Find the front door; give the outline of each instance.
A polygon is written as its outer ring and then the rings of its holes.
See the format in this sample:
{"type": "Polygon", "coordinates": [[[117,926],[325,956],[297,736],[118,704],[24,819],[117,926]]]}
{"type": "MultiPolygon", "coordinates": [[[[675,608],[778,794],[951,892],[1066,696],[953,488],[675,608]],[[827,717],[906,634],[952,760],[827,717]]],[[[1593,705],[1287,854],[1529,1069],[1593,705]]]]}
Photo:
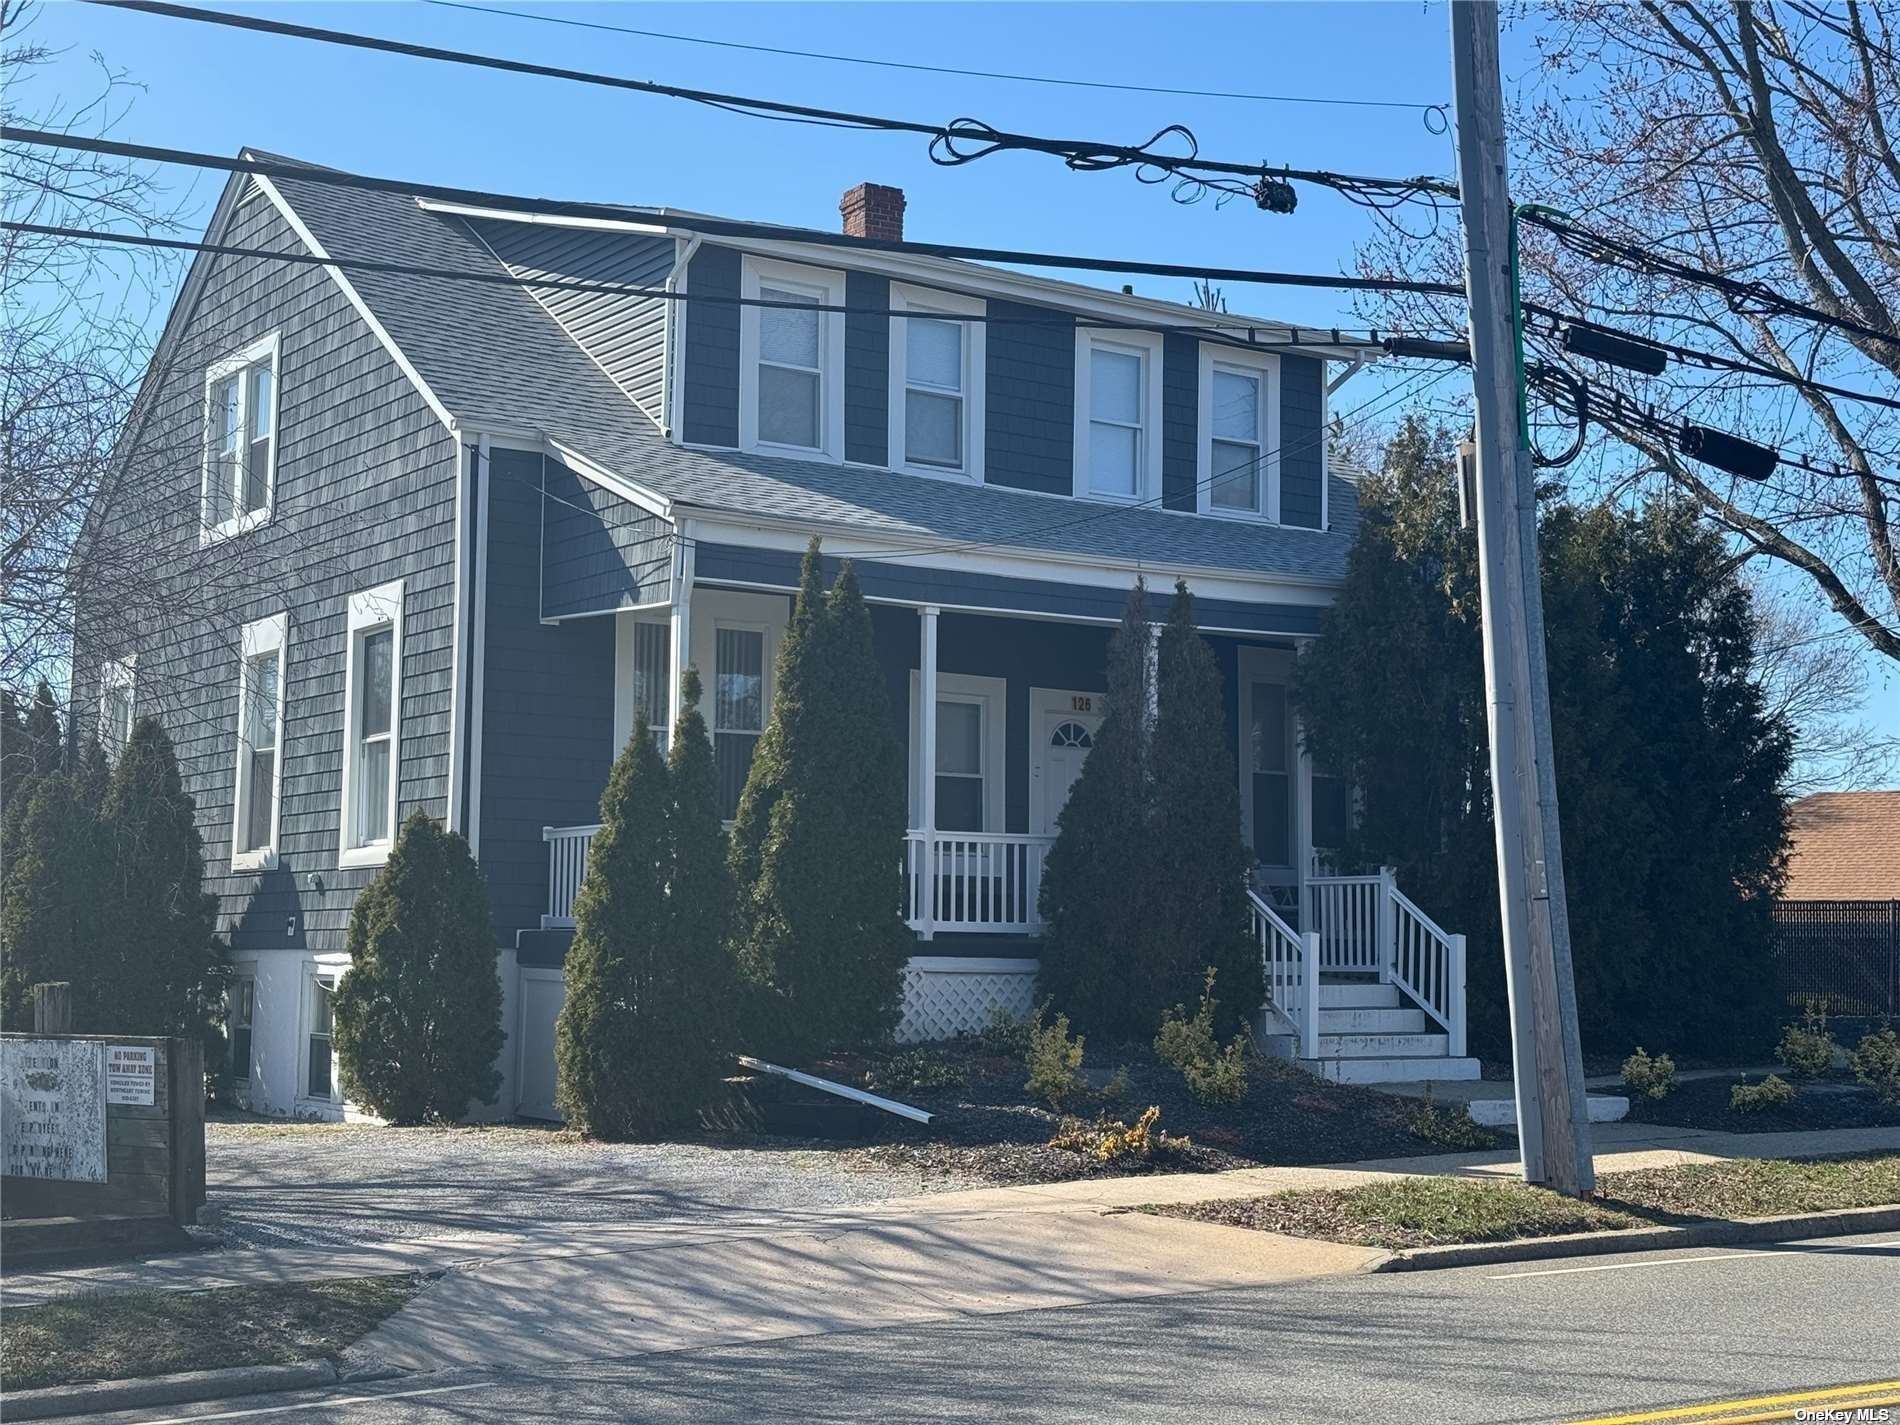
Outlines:
{"type": "Polygon", "coordinates": [[[1103,695],[1096,693],[1032,688],[1031,746],[1031,830],[1036,834],[1055,835],[1058,821],[1102,723],[1103,695]]]}
{"type": "Polygon", "coordinates": [[[1238,757],[1244,836],[1255,858],[1254,885],[1280,906],[1297,905],[1303,839],[1301,769],[1296,720],[1290,698],[1292,654],[1278,650],[1243,648],[1239,656],[1239,738],[1238,757]]]}

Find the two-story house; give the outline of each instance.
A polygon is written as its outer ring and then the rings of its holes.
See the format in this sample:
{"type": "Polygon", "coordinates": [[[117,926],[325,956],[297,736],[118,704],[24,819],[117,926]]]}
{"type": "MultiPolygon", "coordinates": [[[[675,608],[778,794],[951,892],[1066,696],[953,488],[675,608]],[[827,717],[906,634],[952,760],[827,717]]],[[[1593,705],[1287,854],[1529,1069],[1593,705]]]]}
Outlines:
{"type": "Polygon", "coordinates": [[[1276,1042],[1326,1074],[1363,1080],[1464,1076],[1462,939],[1441,932],[1381,875],[1334,875],[1321,854],[1350,810],[1348,790],[1304,757],[1287,687],[1294,657],[1339,585],[1356,519],[1355,486],[1327,468],[1328,392],[1365,354],[1328,333],[924,254],[902,242],[903,193],[867,183],[845,195],[843,234],[733,223],[662,209],[535,211],[359,187],[320,170],[252,154],[274,170],[228,184],[207,239],[186,280],[124,446],[175,487],[181,548],[273,549],[273,568],[311,552],[300,578],[233,584],[228,608],[184,628],[129,618],[126,648],[76,681],[110,738],[147,711],[171,729],[197,806],[238,974],[231,1005],[232,1070],[243,1101],[270,1114],[339,1115],[328,1011],[353,896],[383,861],[400,820],[418,806],[468,836],[488,882],[506,1002],[503,1112],[553,1116],[553,1034],[576,894],[609,765],[642,711],[662,739],[675,719],[679,669],[701,670],[724,805],[735,808],[774,697],[774,668],[803,549],[813,535],[859,570],[911,772],[905,883],[918,948],[907,975],[902,1038],[940,1037],[1032,1003],[1042,859],[1102,714],[1104,645],[1136,577],[1147,577],[1159,619],[1175,577],[1186,578],[1223,673],[1276,1042]]]}

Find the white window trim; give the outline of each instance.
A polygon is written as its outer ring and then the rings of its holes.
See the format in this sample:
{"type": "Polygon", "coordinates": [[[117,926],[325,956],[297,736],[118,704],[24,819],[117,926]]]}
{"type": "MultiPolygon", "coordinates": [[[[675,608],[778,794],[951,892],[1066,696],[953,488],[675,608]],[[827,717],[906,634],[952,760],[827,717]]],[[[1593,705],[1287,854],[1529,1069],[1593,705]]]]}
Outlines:
{"type": "Polygon", "coordinates": [[[1280,363],[1277,355],[1204,342],[1200,344],[1197,427],[1196,508],[1199,514],[1245,521],[1279,523],[1280,517],[1281,482],[1280,441],[1280,363]],[[1221,508],[1212,505],[1212,398],[1213,376],[1217,366],[1259,375],[1261,382],[1261,432],[1259,438],[1263,454],[1260,465],[1262,508],[1257,512],[1221,508]]]}
{"type": "MultiPolygon", "coordinates": [[[[761,308],[752,304],[740,307],[739,442],[742,450],[842,463],[844,420],[844,316],[840,311],[820,311],[820,447],[815,449],[760,440],[758,433],[758,376],[761,308]]],[[[741,296],[753,302],[760,298],[762,285],[805,291],[827,307],[843,307],[847,282],[843,272],[747,256],[742,261],[741,296]]]]}
{"type": "Polygon", "coordinates": [[[136,654],[123,658],[109,660],[101,664],[97,720],[97,737],[109,760],[116,760],[137,720],[136,677],[136,654]],[[107,724],[107,694],[122,689],[126,692],[128,712],[125,739],[109,738],[107,724]]]}
{"type": "Polygon", "coordinates": [[[341,1106],[345,1103],[335,1050],[333,1025],[331,1045],[331,1092],[327,1097],[312,1094],[309,1078],[309,1050],[312,1031],[315,984],[321,980],[330,980],[333,995],[348,967],[326,960],[306,959],[302,964],[300,979],[300,998],[296,1047],[296,1102],[301,1105],[341,1106]]]}
{"type": "Polygon", "coordinates": [[[236,770],[231,827],[231,867],[234,872],[266,870],[277,866],[281,822],[287,668],[287,615],[281,613],[243,626],[238,681],[238,710],[235,749],[236,770]],[[274,651],[277,656],[276,754],[273,760],[272,813],[268,846],[239,850],[239,841],[249,817],[249,801],[251,796],[249,747],[245,731],[246,706],[249,698],[248,671],[251,660],[274,651]]]}
{"type": "MultiPolygon", "coordinates": [[[[653,614],[620,613],[616,618],[615,731],[614,743],[615,755],[626,746],[636,725],[638,710],[634,704],[632,693],[636,664],[636,628],[642,625],[658,627],[667,633],[665,647],[669,662],[668,687],[679,681],[680,674],[670,666],[673,653],[670,618],[665,610],[653,614]]],[[[650,732],[657,734],[663,754],[670,746],[672,697],[662,700],[662,721],[648,724],[650,732]]]]}
{"type": "MultiPolygon", "coordinates": [[[[983,771],[983,834],[1004,832],[1006,816],[1006,752],[1008,741],[1008,690],[1007,679],[938,671],[937,701],[973,703],[981,707],[979,756],[983,771]]],[[[922,778],[925,774],[921,743],[921,673],[913,668],[910,675],[909,802],[908,822],[913,829],[921,827],[922,778]]],[[[938,834],[952,838],[962,833],[947,831],[938,834]]],[[[927,774],[935,776],[934,765],[927,774]]]]}
{"type": "MultiPolygon", "coordinates": [[[[201,547],[257,527],[268,521],[274,510],[276,473],[281,432],[280,334],[274,331],[240,351],[217,361],[207,369],[204,385],[204,420],[199,522],[201,547]],[[217,384],[242,369],[264,362],[267,357],[271,372],[271,430],[269,456],[264,483],[264,507],[258,511],[240,513],[215,525],[208,522],[213,461],[213,391],[217,384]]],[[[250,402],[249,382],[240,382],[240,410],[250,402]]],[[[241,416],[241,430],[249,428],[241,416]]]]}
{"type": "MultiPolygon", "coordinates": [[[[987,326],[982,321],[962,323],[963,387],[962,467],[909,462],[906,450],[907,356],[907,318],[895,315],[890,318],[887,438],[887,462],[890,469],[921,476],[982,483],[986,424],[985,397],[986,342],[987,326]]],[[[908,287],[893,283],[888,302],[893,312],[912,311],[935,317],[986,316],[985,301],[953,293],[908,287]]]]}
{"type": "Polygon", "coordinates": [[[340,868],[380,866],[386,862],[398,828],[397,810],[401,768],[404,580],[396,580],[376,588],[349,595],[346,639],[343,729],[344,733],[338,864],[340,868]],[[357,684],[360,673],[363,636],[385,626],[392,630],[391,721],[387,820],[389,839],[367,844],[356,844],[354,830],[360,810],[356,803],[358,729],[357,684]]]}
{"type": "Polygon", "coordinates": [[[235,1017],[239,986],[248,980],[252,988],[251,1041],[250,1052],[241,1074],[234,1067],[231,1074],[234,1084],[249,1086],[254,1078],[257,1054],[257,999],[258,961],[254,958],[233,960],[227,991],[226,1035],[228,1044],[235,1027],[235,1017]]]}
{"type": "Polygon", "coordinates": [[[1072,493],[1078,498],[1121,503],[1159,502],[1162,492],[1163,390],[1164,337],[1161,333],[1079,328],[1076,336],[1074,426],[1072,473],[1072,493]],[[1136,492],[1128,495],[1102,492],[1092,489],[1089,470],[1091,353],[1098,347],[1135,354],[1143,357],[1143,434],[1136,492]]]}

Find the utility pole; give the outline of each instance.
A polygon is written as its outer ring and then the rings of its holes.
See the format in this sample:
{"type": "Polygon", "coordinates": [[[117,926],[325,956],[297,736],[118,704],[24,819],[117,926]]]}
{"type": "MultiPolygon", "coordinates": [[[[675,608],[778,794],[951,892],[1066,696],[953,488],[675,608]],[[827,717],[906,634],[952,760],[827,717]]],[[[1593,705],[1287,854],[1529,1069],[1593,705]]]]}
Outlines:
{"type": "Polygon", "coordinates": [[[1496,0],[1454,0],[1450,7],[1471,353],[1477,410],[1476,492],[1486,692],[1500,899],[1512,1033],[1516,1107],[1523,1178],[1575,1196],[1594,1188],[1558,841],[1531,462],[1523,419],[1513,222],[1507,185],[1496,0]]]}

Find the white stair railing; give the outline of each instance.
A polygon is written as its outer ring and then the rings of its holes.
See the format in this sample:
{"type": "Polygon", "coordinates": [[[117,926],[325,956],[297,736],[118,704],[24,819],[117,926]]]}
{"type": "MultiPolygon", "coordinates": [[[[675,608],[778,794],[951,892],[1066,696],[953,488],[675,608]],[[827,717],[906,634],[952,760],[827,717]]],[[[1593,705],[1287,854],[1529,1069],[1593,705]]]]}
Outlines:
{"type": "Polygon", "coordinates": [[[1389,869],[1382,873],[1389,931],[1386,977],[1409,995],[1448,1033],[1448,1054],[1457,1059],[1466,1055],[1466,937],[1445,932],[1393,884],[1389,869]]]}
{"type": "Polygon", "coordinates": [[[1386,879],[1377,874],[1356,876],[1315,876],[1308,879],[1306,902],[1311,918],[1302,921],[1302,929],[1318,932],[1321,968],[1332,971],[1382,973],[1387,959],[1380,951],[1387,938],[1381,934],[1386,879]]]}
{"type": "Polygon", "coordinates": [[[1314,1057],[1317,1051],[1319,995],[1318,991],[1319,937],[1309,930],[1302,938],[1250,887],[1248,893],[1252,932],[1262,957],[1268,1002],[1294,1027],[1302,1057],[1314,1057]]]}

